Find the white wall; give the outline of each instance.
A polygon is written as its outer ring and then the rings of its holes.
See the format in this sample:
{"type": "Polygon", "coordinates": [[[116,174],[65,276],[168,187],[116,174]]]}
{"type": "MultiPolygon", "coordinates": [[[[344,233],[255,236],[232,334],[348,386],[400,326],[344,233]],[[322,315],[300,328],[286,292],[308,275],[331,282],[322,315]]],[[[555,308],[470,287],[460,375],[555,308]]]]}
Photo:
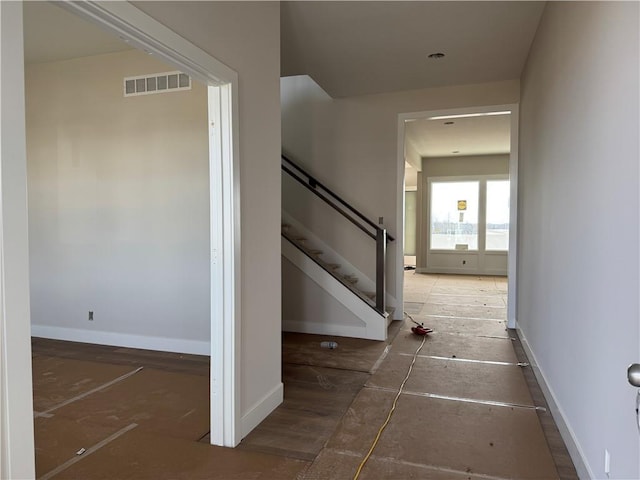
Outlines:
{"type": "Polygon", "coordinates": [[[422,159],[418,151],[415,147],[412,142],[411,142],[405,138],[404,150],[405,152],[405,161],[418,171],[421,171],[422,167],[422,159]]]}
{"type": "Polygon", "coordinates": [[[305,75],[282,77],[280,81],[281,102],[282,140],[282,152],[296,162],[303,163],[308,159],[325,155],[334,142],[331,118],[333,99],[310,77],[305,75]]]}
{"type": "MultiPolygon", "coordinates": [[[[396,275],[403,265],[396,265],[397,257],[396,248],[402,248],[404,234],[399,227],[403,210],[398,203],[398,167],[397,163],[398,115],[404,113],[467,107],[516,103],[519,95],[519,82],[514,80],[485,84],[447,87],[374,95],[334,99],[331,108],[330,125],[316,126],[314,131],[321,137],[314,138],[315,146],[312,157],[298,159],[310,172],[374,221],[384,217],[384,225],[397,240],[389,244],[387,270],[387,289],[392,296],[397,295],[396,275]]],[[[371,240],[357,233],[350,225],[336,226],[333,220],[334,216],[327,216],[322,209],[311,202],[309,205],[298,204],[299,213],[289,212],[305,219],[313,230],[327,236],[326,241],[345,254],[360,270],[374,277],[375,259],[371,240]]],[[[287,148],[287,126],[295,121],[283,118],[283,148],[287,148]]],[[[285,186],[285,200],[288,193],[285,186]]]]}
{"type": "Polygon", "coordinates": [[[191,90],[124,98],[122,77],[164,72],[174,69],[135,49],[131,51],[28,66],[26,72],[27,138],[32,323],[33,335],[204,354],[209,353],[210,318],[208,141],[206,87],[194,81],[191,90]],[[94,321],[88,321],[88,310],[94,311],[94,321]]]}
{"type": "Polygon", "coordinates": [[[426,157],[422,159],[423,185],[426,185],[428,177],[449,176],[482,175],[508,175],[509,171],[509,154],[500,154],[498,155],[462,156],[448,157],[426,157]]]}
{"type": "Polygon", "coordinates": [[[520,214],[517,321],[559,410],[555,413],[569,445],[582,476],[605,478],[604,453],[607,448],[611,456],[611,478],[640,478],[638,429],[635,423],[635,389],[626,383],[626,368],[630,363],[640,361],[639,324],[639,147],[639,5],[635,2],[548,2],[522,77],[520,148],[520,214]]]}
{"type": "Polygon", "coordinates": [[[273,404],[281,393],[281,343],[280,226],[280,98],[279,93],[280,71],[280,54],[279,2],[134,2],[137,7],[237,72],[239,80],[239,104],[240,157],[242,253],[241,281],[242,303],[242,359],[242,411],[245,418],[260,418],[270,412],[260,409],[273,404]]]}

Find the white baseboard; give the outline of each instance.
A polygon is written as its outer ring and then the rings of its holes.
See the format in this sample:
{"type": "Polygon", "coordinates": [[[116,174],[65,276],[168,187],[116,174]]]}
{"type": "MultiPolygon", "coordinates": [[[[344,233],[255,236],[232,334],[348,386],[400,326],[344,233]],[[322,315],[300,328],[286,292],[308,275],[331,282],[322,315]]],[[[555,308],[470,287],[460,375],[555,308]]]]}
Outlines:
{"type": "Polygon", "coordinates": [[[125,334],[110,332],[40,325],[31,325],[31,336],[52,339],[106,345],[151,350],[190,354],[205,355],[209,356],[211,352],[210,343],[203,341],[125,334]]]}
{"type": "Polygon", "coordinates": [[[596,477],[585,460],[586,457],[580,446],[572,429],[566,421],[566,417],[563,410],[556,400],[555,396],[545,377],[544,373],[539,367],[536,357],[519,325],[515,324],[517,332],[535,375],[550,409],[552,415],[573,462],[580,479],[592,479],[596,477]]]}
{"type": "Polygon", "coordinates": [[[243,439],[245,437],[256,427],[276,408],[283,402],[283,384],[279,383],[250,409],[241,419],[241,435],[243,439]]]}
{"type": "Polygon", "coordinates": [[[386,340],[386,334],[388,323],[383,321],[383,328],[378,332],[373,332],[364,325],[361,327],[336,324],[319,322],[302,322],[282,320],[282,327],[283,331],[288,332],[303,333],[321,335],[348,337],[384,341],[386,340]]]}

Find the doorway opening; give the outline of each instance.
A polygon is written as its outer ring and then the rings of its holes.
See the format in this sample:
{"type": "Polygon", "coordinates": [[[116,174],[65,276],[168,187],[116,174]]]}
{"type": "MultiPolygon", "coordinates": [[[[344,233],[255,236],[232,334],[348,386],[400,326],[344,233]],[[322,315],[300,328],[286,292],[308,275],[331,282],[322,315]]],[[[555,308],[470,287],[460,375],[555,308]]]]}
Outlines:
{"type": "MultiPolygon", "coordinates": [[[[210,408],[211,444],[233,446],[240,442],[240,381],[239,360],[240,338],[236,333],[240,328],[239,269],[239,213],[236,202],[239,197],[238,165],[237,76],[235,72],[129,4],[122,2],[100,4],[84,2],[60,4],[63,8],[113,34],[130,45],[170,65],[206,86],[209,178],[207,203],[211,206],[209,216],[211,235],[208,240],[210,288],[209,296],[210,310],[210,338],[204,342],[211,357],[210,408]]],[[[9,399],[3,412],[3,437],[9,433],[22,439],[19,443],[6,442],[1,445],[4,459],[8,459],[8,472],[28,472],[31,460],[23,447],[33,443],[33,433],[15,399],[30,396],[31,383],[2,369],[3,399],[9,399]]],[[[24,366],[21,373],[30,374],[30,363],[17,352],[30,352],[28,325],[23,328],[12,328],[3,339],[3,346],[12,345],[2,355],[15,368],[20,361],[24,366]]],[[[25,133],[23,125],[14,136],[3,136],[3,149],[11,149],[13,155],[2,159],[18,164],[8,171],[7,181],[15,180],[18,185],[25,181],[24,146],[19,144],[25,133]]],[[[4,75],[7,70],[23,70],[23,44],[17,41],[6,56],[3,48],[3,89],[14,87],[16,92],[23,92],[21,85],[23,75],[4,75]]],[[[21,4],[16,8],[2,9],[2,37],[10,43],[23,36],[23,14],[21,4]]],[[[23,291],[14,289],[7,298],[2,298],[3,305],[22,302],[21,315],[12,315],[12,322],[28,321],[28,284],[23,291]]],[[[6,234],[11,241],[3,246],[27,245],[26,227],[6,234]]],[[[26,278],[26,258],[19,270],[17,265],[10,266],[18,278],[26,278]]],[[[23,213],[19,197],[16,209],[4,208],[11,218],[23,213]]],[[[11,113],[18,117],[24,115],[23,105],[13,102],[11,113]]],[[[12,190],[2,197],[6,200],[20,195],[12,190]]],[[[168,74],[164,77],[169,83],[173,80],[168,74]]],[[[95,319],[90,309],[88,320],[95,319]]],[[[22,402],[29,409],[32,402],[22,402]]],[[[137,346],[152,348],[149,344],[137,346]]],[[[0,318],[4,330],[4,319],[0,318]]]]}
{"type": "MultiPolygon", "coordinates": [[[[123,42],[175,68],[205,85],[205,93],[208,145],[209,235],[209,331],[208,348],[203,352],[198,351],[190,352],[210,354],[211,371],[210,394],[211,444],[235,447],[240,441],[239,415],[239,351],[240,345],[238,332],[240,319],[239,262],[239,247],[236,240],[239,236],[239,213],[236,203],[239,195],[237,153],[237,74],[215,59],[128,4],[64,3],[64,8],[73,14],[116,36],[123,42]]],[[[169,349],[192,349],[187,343],[169,349]]],[[[171,86],[171,76],[167,76],[167,84],[171,86]]],[[[160,89],[161,84],[157,82],[156,89],[160,89]]]]}
{"type": "MultiPolygon", "coordinates": [[[[398,253],[398,264],[421,273],[442,273],[507,276],[508,282],[508,296],[507,315],[509,328],[515,328],[517,237],[518,114],[516,104],[420,112],[398,115],[399,220],[398,231],[405,232],[405,250],[398,253]]],[[[403,291],[403,285],[398,285],[398,291],[403,291]]]]}

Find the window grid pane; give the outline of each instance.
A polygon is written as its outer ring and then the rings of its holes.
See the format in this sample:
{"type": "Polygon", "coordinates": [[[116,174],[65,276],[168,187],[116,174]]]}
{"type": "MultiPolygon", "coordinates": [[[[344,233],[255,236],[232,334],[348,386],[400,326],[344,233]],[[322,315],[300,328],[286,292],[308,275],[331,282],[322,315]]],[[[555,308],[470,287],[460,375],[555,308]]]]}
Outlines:
{"type": "Polygon", "coordinates": [[[509,217],[510,195],[510,186],[508,180],[498,180],[494,181],[487,181],[486,231],[486,251],[507,251],[509,246],[509,217]]]}
{"type": "Polygon", "coordinates": [[[431,187],[431,223],[430,250],[478,250],[478,221],[479,181],[468,181],[464,182],[432,182],[431,187]]]}

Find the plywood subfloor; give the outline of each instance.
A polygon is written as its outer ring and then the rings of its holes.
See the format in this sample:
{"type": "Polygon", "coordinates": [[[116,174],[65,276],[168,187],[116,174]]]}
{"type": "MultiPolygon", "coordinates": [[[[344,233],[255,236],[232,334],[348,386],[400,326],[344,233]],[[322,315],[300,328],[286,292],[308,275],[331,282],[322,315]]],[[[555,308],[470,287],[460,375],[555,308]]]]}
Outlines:
{"type": "Polygon", "coordinates": [[[294,364],[315,366],[371,373],[377,365],[380,358],[384,355],[389,343],[391,343],[402,327],[403,322],[393,321],[389,327],[387,342],[353,338],[285,332],[283,334],[283,364],[294,364]],[[335,350],[322,348],[320,344],[325,341],[334,341],[339,345],[335,350]]]}
{"type": "Polygon", "coordinates": [[[84,394],[121,376],[134,371],[131,366],[106,364],[38,355],[32,359],[33,385],[34,397],[33,395],[34,409],[39,413],[53,408],[73,398],[84,394]]]}
{"type": "MultiPolygon", "coordinates": [[[[506,279],[497,277],[463,277],[448,275],[423,275],[407,272],[405,296],[412,319],[434,329],[421,350],[392,417],[371,457],[362,470],[361,479],[470,479],[483,478],[576,479],[575,469],[554,436],[547,436],[549,417],[540,401],[538,392],[531,393],[531,369],[518,363],[527,361],[518,350],[517,340],[506,328],[506,279]]],[[[421,340],[409,331],[414,324],[407,320],[392,343],[388,353],[354,401],[325,447],[305,474],[305,479],[352,478],[386,418],[421,340]]]]}
{"type": "Polygon", "coordinates": [[[162,479],[185,480],[289,480],[298,478],[306,470],[308,463],[303,461],[284,457],[217,447],[170,437],[164,437],[150,434],[134,428],[63,471],[53,478],[57,480],[67,479],[72,480],[84,479],[107,480],[150,480],[162,479]]]}
{"type": "MultiPolygon", "coordinates": [[[[433,398],[408,394],[401,397],[392,421],[383,434],[375,451],[376,458],[389,458],[412,464],[444,468],[461,473],[474,473],[503,478],[534,479],[553,479],[558,477],[553,460],[534,409],[497,406],[433,398]]],[[[334,450],[349,452],[363,456],[368,450],[379,427],[384,421],[395,396],[394,392],[365,388],[360,393],[327,446],[334,450]]]]}
{"type": "Polygon", "coordinates": [[[274,412],[241,442],[239,449],[267,453],[313,461],[333,433],[355,397],[369,378],[368,374],[361,372],[310,366],[284,364],[283,379],[285,387],[285,401],[274,412]]]}
{"type": "MultiPolygon", "coordinates": [[[[410,321],[392,323],[389,343],[301,334],[283,334],[283,362],[284,402],[235,449],[215,448],[200,440],[208,430],[209,358],[203,357],[33,339],[35,406],[49,414],[35,418],[37,473],[55,479],[301,479],[351,479],[386,415],[420,340],[410,332],[410,321]],[[141,366],[143,370],[104,388],[99,387],[141,366]],[[335,350],[322,349],[320,341],[335,340],[340,346],[335,350]],[[83,455],[75,455],[80,448],[88,449],[83,455]]],[[[434,329],[421,351],[392,418],[370,460],[364,468],[360,479],[481,479],[536,478],[574,480],[577,476],[530,369],[516,364],[527,361],[516,335],[505,329],[506,279],[495,277],[460,277],[449,275],[423,275],[406,272],[406,296],[412,317],[434,329]]]]}
{"type": "Polygon", "coordinates": [[[144,431],[153,431],[160,435],[175,437],[196,441],[210,430],[209,411],[209,378],[194,375],[174,373],[145,368],[137,373],[111,386],[56,410],[56,415],[73,420],[89,420],[93,423],[118,428],[122,428],[132,423],[137,423],[144,431]]]}

